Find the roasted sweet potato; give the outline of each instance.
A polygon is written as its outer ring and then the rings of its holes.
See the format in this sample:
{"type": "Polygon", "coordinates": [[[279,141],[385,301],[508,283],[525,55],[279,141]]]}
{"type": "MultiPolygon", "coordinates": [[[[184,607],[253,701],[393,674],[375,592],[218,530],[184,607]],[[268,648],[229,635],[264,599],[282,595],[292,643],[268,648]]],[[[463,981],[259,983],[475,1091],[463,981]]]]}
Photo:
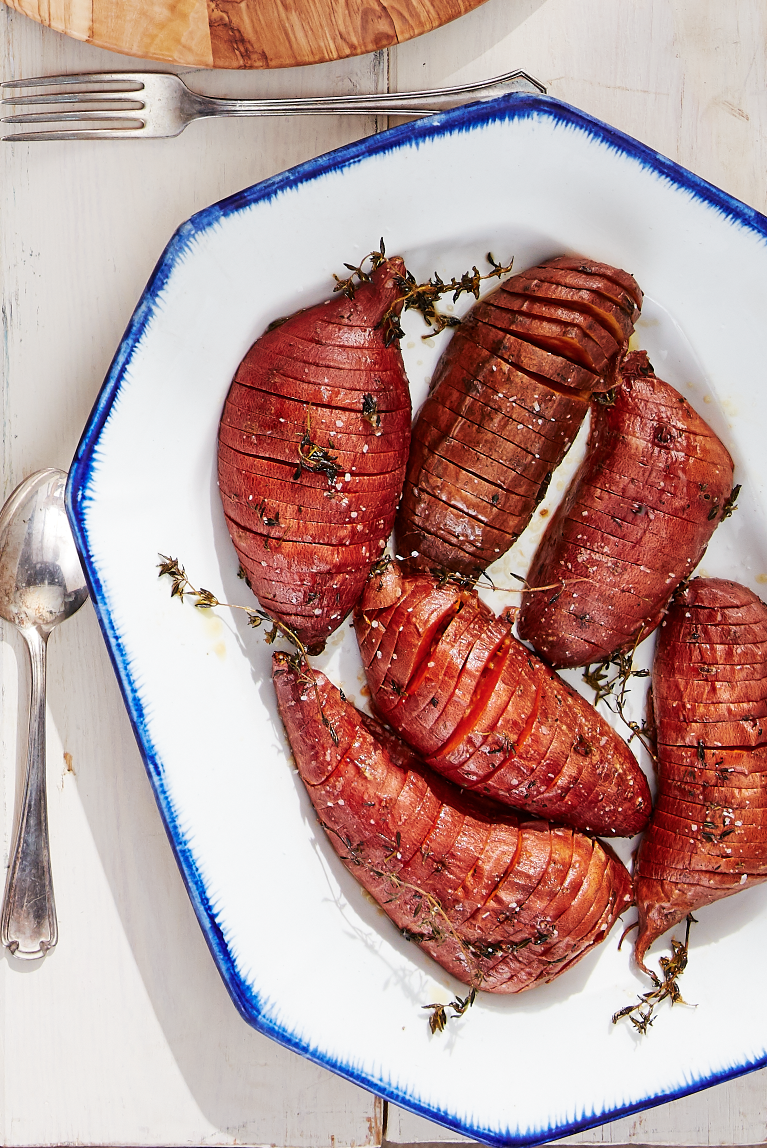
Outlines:
{"type": "Polygon", "coordinates": [[[626,272],[591,261],[561,257],[514,276],[480,302],[456,330],[436,369],[429,395],[416,420],[403,497],[395,526],[398,551],[409,572],[439,568],[474,576],[506,552],[529,521],[548,484],[553,469],[561,462],[585,417],[591,392],[610,390],[641,305],[642,292],[626,272]]]}
{"type": "Polygon", "coordinates": [[[626,744],[583,698],[514,638],[509,616],[496,617],[471,589],[425,574],[405,578],[395,563],[370,577],[355,613],[355,627],[367,679],[377,711],[424,759],[427,765],[457,784],[512,807],[606,836],[632,836],[644,827],[650,814],[650,797],[646,779],[626,744]]]}
{"type": "Polygon", "coordinates": [[[594,403],[586,457],[551,520],[535,554],[527,579],[532,587],[563,583],[551,591],[528,593],[522,598],[518,634],[554,667],[571,667],[596,662],[620,650],[628,649],[655,629],[677,585],[694,570],[724,512],[732,492],[733,462],[724,445],[678,391],[655,376],[645,352],[633,352],[625,358],[613,405],[594,403]]]}
{"type": "Polygon", "coordinates": [[[630,900],[630,879],[621,862],[601,842],[568,828],[507,814],[490,814],[482,802],[429,774],[397,737],[359,713],[321,673],[299,666],[285,654],[274,655],[273,676],[280,711],[297,766],[321,822],[344,864],[405,935],[462,982],[488,992],[515,993],[553,979],[571,967],[604,938],[630,900]]]}
{"type": "Polygon", "coordinates": [[[321,304],[299,312],[269,329],[252,347],[238,369],[226,401],[219,430],[218,474],[221,496],[229,531],[249,583],[265,611],[289,627],[311,652],[320,652],[328,635],[340,625],[360,593],[371,564],[380,556],[390,535],[409,448],[411,416],[409,389],[397,342],[386,343],[385,313],[397,309],[402,261],[396,258],[383,261],[349,298],[341,294],[321,304]]]}
{"type": "Polygon", "coordinates": [[[645,954],[655,939],[696,910],[767,878],[767,607],[752,591],[732,581],[698,578],[677,594],[659,632],[652,677],[652,698],[657,739],[658,792],[651,822],[640,844],[635,867],[635,894],[640,917],[635,957],[642,968],[645,954]]]}

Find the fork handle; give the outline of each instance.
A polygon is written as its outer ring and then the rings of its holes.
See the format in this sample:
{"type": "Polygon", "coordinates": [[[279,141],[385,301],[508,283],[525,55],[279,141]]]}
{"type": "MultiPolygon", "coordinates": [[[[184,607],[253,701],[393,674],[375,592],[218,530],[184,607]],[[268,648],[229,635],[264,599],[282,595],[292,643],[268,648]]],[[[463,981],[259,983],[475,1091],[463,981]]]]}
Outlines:
{"type": "Polygon", "coordinates": [[[514,71],[490,81],[417,92],[327,97],[290,98],[270,100],[242,100],[203,96],[191,92],[194,114],[199,117],[226,116],[286,116],[308,114],[358,115],[367,114],[427,116],[468,102],[481,101],[512,93],[527,92],[534,94],[545,94],[545,88],[522,71],[514,71]]]}

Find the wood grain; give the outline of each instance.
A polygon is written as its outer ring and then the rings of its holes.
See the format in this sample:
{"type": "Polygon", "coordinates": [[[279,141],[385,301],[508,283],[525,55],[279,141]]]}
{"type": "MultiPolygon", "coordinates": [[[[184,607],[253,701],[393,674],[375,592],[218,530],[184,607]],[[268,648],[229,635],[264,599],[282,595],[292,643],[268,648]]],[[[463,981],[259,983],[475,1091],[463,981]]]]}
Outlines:
{"type": "Polygon", "coordinates": [[[235,69],[284,68],[352,57],[384,49],[432,30],[476,8],[485,0],[6,0],[10,6],[46,26],[111,51],[181,65],[235,69]]]}

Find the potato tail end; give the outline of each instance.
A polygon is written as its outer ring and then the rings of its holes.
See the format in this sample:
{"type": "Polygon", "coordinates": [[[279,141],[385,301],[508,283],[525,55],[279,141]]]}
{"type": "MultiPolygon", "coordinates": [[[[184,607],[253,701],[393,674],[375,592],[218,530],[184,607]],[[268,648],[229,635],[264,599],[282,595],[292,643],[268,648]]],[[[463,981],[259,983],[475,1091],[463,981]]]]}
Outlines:
{"type": "Polygon", "coordinates": [[[690,910],[689,906],[676,907],[663,897],[663,891],[661,883],[640,878],[637,882],[635,893],[638,912],[638,930],[634,950],[634,961],[641,970],[648,975],[654,976],[644,963],[645,955],[655,941],[685,918],[690,910]]]}

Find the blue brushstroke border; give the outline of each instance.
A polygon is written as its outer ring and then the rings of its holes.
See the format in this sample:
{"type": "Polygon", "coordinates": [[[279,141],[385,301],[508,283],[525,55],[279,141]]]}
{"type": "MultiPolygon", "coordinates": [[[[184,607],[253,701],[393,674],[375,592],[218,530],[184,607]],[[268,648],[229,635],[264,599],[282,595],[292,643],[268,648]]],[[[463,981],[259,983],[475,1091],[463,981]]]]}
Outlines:
{"type": "Polygon", "coordinates": [[[127,328],[86,425],[71,466],[67,490],[67,508],[98,617],[135,734],[183,878],[210,949],[236,1007],[248,1023],[285,1046],[345,1078],[421,1116],[492,1145],[534,1145],[561,1138],[721,1083],[767,1065],[767,1054],[708,1076],[691,1079],[687,1085],[643,1100],[522,1134],[470,1124],[419,1101],[418,1096],[338,1062],[261,1015],[260,996],[243,983],[236,969],[204,887],[204,883],[180,827],[164,783],[162,763],[154,748],[124,643],[111,618],[106,591],[93,558],[87,527],[88,505],[97,498],[97,462],[99,439],[125,381],[127,369],[177,264],[187,256],[198,235],[217,226],[229,216],[309,182],[382,155],[451,135],[470,132],[495,123],[546,119],[581,133],[645,168],[675,189],[680,189],[767,245],[767,218],[642,143],[572,107],[548,97],[515,94],[492,101],[468,105],[434,117],[416,121],[330,152],[243,190],[195,214],[175,232],[153,272],[127,328]]]}

